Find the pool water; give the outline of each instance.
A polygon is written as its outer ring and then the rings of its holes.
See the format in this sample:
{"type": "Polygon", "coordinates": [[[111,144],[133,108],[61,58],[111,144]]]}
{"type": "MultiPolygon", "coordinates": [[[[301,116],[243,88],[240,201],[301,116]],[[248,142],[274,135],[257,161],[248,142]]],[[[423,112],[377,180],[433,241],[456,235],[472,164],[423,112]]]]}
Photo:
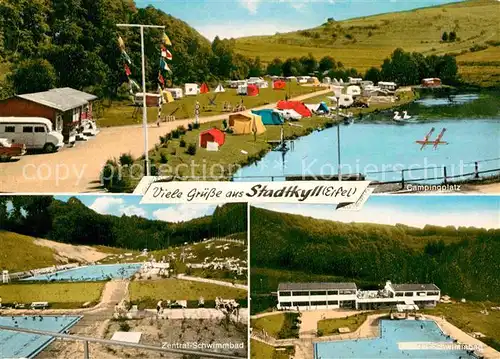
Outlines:
{"type": "Polygon", "coordinates": [[[99,281],[111,279],[127,279],[134,275],[140,268],[142,264],[113,264],[109,265],[94,265],[79,267],[71,269],[48,274],[38,275],[23,279],[25,281],[99,281]]]}
{"type": "MultiPolygon", "coordinates": [[[[45,336],[33,334],[22,333],[4,330],[0,330],[0,358],[33,358],[38,354],[52,342],[54,338],[49,336],[45,336]]],[[[12,317],[0,317],[0,325],[5,326],[42,330],[61,333],[67,330],[76,324],[82,318],[77,316],[16,316],[12,317]]]]}
{"type": "Polygon", "coordinates": [[[416,342],[453,343],[453,340],[445,335],[434,321],[422,320],[380,320],[380,337],[372,339],[344,340],[340,341],[324,342],[314,344],[314,359],[364,359],[381,358],[400,359],[404,358],[411,359],[424,359],[428,358],[445,359],[471,359],[475,357],[467,354],[467,350],[400,350],[398,343],[416,342]]]}

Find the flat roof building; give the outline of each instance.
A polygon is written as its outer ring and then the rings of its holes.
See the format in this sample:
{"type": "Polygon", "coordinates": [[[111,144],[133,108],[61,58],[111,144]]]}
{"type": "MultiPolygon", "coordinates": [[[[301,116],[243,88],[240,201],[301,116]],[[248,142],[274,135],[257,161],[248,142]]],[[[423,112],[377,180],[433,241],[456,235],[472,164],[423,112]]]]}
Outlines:
{"type": "Polygon", "coordinates": [[[278,286],[278,309],[283,310],[318,310],[343,308],[362,309],[374,309],[392,307],[396,307],[398,304],[408,306],[420,306],[427,307],[436,305],[440,298],[440,289],[434,284],[393,284],[388,280],[382,290],[359,290],[354,282],[345,283],[325,282],[301,283],[280,283],[278,286]]]}

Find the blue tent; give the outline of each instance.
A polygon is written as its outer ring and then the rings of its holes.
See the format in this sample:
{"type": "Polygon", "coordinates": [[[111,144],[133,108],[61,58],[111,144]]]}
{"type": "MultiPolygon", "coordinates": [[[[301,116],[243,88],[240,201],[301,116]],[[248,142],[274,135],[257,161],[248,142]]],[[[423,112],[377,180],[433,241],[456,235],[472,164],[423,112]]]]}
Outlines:
{"type": "Polygon", "coordinates": [[[321,102],[317,110],[319,113],[319,111],[323,111],[325,113],[329,113],[329,109],[325,102],[321,102]]]}
{"type": "Polygon", "coordinates": [[[272,109],[264,109],[262,110],[252,110],[251,112],[254,114],[261,116],[263,124],[266,125],[279,125],[283,124],[284,120],[280,113],[276,112],[272,109]]]}

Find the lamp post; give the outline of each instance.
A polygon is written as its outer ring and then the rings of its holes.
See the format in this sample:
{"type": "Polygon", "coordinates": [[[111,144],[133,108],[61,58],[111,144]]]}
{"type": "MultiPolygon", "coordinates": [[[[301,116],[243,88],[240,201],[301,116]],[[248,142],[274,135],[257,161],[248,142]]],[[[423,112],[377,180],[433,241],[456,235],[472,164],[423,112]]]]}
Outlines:
{"type": "Polygon", "coordinates": [[[164,29],[165,26],[154,25],[132,24],[117,24],[116,27],[127,27],[140,28],[141,42],[141,56],[142,78],[143,104],[143,122],[144,144],[145,171],[145,175],[149,177],[151,173],[149,157],[148,150],[149,152],[148,137],[147,110],[146,103],[146,93],[145,66],[144,43],[144,28],[151,28],[164,29]]]}
{"type": "Polygon", "coordinates": [[[333,89],[337,102],[336,107],[337,130],[337,141],[338,163],[338,181],[342,181],[341,160],[340,139],[340,118],[339,116],[340,100],[342,92],[342,86],[334,86],[333,89]]]}

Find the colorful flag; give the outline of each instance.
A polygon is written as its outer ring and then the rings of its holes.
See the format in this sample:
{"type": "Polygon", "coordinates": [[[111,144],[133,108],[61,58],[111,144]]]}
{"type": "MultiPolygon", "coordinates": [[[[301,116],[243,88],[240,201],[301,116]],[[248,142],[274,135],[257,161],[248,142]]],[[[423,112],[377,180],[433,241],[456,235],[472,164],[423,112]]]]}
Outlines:
{"type": "Polygon", "coordinates": [[[122,56],[123,60],[129,63],[130,64],[131,64],[131,60],[129,56],[124,49],[122,52],[122,56]]]}
{"type": "Polygon", "coordinates": [[[163,38],[163,44],[167,46],[172,46],[172,44],[168,36],[164,33],[163,38]]]}
{"type": "Polygon", "coordinates": [[[119,46],[122,51],[125,51],[125,44],[122,38],[121,37],[120,35],[118,38],[118,42],[119,46]]]}
{"type": "Polygon", "coordinates": [[[131,71],[128,65],[126,64],[124,64],[124,67],[126,75],[129,76],[131,75],[131,71]]]}
{"type": "Polygon", "coordinates": [[[169,50],[166,50],[166,56],[165,56],[168,60],[172,60],[173,57],[169,50]]]}
{"type": "Polygon", "coordinates": [[[159,72],[158,79],[159,83],[160,82],[163,86],[165,82],[163,77],[161,73],[162,72],[159,72]]]}

